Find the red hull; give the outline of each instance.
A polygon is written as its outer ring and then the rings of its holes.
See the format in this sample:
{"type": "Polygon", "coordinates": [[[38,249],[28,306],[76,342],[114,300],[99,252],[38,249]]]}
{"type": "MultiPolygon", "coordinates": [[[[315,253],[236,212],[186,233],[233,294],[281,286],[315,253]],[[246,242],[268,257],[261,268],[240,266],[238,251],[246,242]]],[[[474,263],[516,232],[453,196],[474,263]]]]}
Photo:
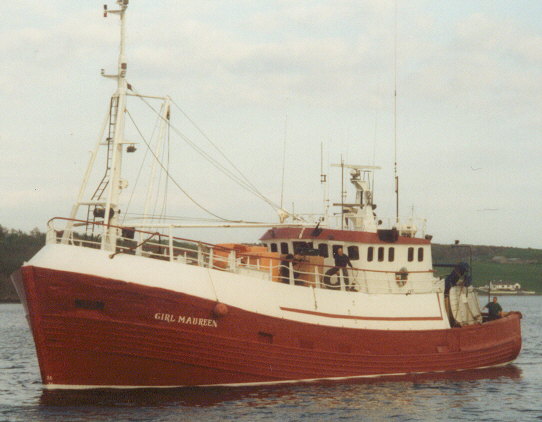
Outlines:
{"type": "Polygon", "coordinates": [[[411,331],[388,331],[327,327],[266,316],[229,306],[227,315],[217,317],[214,313],[216,302],[166,290],[79,274],[26,266],[15,275],[14,280],[21,299],[27,307],[44,384],[75,386],[171,386],[282,382],[287,381],[457,370],[493,366],[513,361],[521,349],[520,313],[515,313],[497,321],[469,327],[441,330],[411,331]]]}

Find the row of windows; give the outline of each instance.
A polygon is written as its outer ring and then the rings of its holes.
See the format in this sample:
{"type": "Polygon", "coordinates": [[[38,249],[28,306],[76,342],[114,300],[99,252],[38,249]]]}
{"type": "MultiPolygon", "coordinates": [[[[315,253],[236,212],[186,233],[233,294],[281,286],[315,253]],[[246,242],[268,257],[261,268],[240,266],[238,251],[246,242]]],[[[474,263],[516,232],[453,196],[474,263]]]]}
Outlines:
{"type": "MultiPolygon", "coordinates": [[[[378,247],[376,252],[378,262],[382,262],[386,260],[386,248],[387,250],[387,261],[392,263],[395,259],[395,247],[378,247]]],[[[292,253],[296,253],[309,250],[314,250],[313,242],[294,241],[292,253]]],[[[359,260],[360,258],[358,246],[347,246],[347,254],[351,260],[359,260]]],[[[326,258],[329,256],[328,244],[320,243],[317,248],[319,256],[326,258]]],[[[280,254],[286,254],[290,253],[288,242],[280,242],[280,254]]],[[[371,262],[375,259],[374,247],[370,246],[367,250],[367,261],[371,262]]],[[[407,256],[408,262],[414,262],[415,249],[413,246],[408,248],[407,256]]],[[[417,254],[417,261],[422,262],[424,258],[424,247],[418,247],[417,254]]],[[[271,252],[278,252],[279,244],[277,243],[270,243],[270,248],[271,252]]],[[[332,250],[333,254],[336,254],[338,249],[344,246],[342,245],[332,245],[332,250]]]]}
{"type": "MultiPolygon", "coordinates": [[[[385,261],[385,247],[377,247],[377,261],[381,262],[385,261]]],[[[388,247],[387,261],[393,262],[395,258],[395,247],[388,247]]],[[[367,251],[367,261],[372,262],[374,259],[374,247],[369,247],[367,251]]],[[[414,262],[414,247],[409,247],[408,250],[407,258],[409,262],[414,262]]],[[[417,258],[419,262],[422,262],[424,258],[424,251],[423,247],[419,247],[417,253],[417,258]]]]}
{"type": "MultiPolygon", "coordinates": [[[[410,262],[414,261],[414,249],[413,247],[409,247],[408,250],[408,261],[410,262]]],[[[423,261],[424,255],[424,249],[421,247],[419,247],[417,253],[418,262],[419,261],[423,261]]]]}

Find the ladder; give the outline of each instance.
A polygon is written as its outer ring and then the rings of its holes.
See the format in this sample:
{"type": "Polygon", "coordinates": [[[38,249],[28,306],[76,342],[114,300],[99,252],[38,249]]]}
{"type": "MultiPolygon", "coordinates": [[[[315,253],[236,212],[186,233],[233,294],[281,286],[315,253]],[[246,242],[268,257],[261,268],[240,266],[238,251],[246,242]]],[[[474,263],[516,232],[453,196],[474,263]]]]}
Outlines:
{"type": "MultiPolygon", "coordinates": [[[[106,164],[104,174],[96,189],[91,197],[91,201],[99,201],[102,197],[110,181],[110,176],[112,164],[113,146],[113,139],[115,135],[115,130],[117,121],[119,97],[116,95],[111,97],[109,115],[109,121],[105,143],[107,147],[106,160],[106,164]]],[[[97,216],[95,215],[96,205],[88,205],[86,222],[96,222],[97,216]]],[[[94,234],[94,224],[92,224],[91,234],[94,234]]],[[[86,230],[88,234],[88,223],[86,230]]]]}

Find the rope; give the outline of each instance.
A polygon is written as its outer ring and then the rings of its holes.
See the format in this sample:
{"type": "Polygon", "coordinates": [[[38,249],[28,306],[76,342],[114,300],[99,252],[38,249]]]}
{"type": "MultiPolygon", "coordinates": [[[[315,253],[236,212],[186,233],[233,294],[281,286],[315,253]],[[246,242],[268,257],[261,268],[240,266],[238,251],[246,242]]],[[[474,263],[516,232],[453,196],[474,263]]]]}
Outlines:
{"type": "Polygon", "coordinates": [[[197,201],[185,190],[179,184],[165,167],[160,160],[152,150],[149,144],[141,132],[128,110],[126,112],[131,121],[149,150],[160,166],[164,171],[168,177],[177,188],[191,201],[197,206],[204,211],[220,220],[230,222],[238,222],[238,221],[227,219],[220,216],[212,212],[197,201]]]}
{"type": "MultiPolygon", "coordinates": [[[[124,214],[123,219],[123,224],[125,223],[126,219],[128,213],[127,212],[130,207],[137,186],[141,175],[143,170],[144,164],[146,160],[148,153],[150,150],[148,147],[145,151],[145,153],[135,181],[134,186],[131,192],[129,200],[127,204],[126,211],[124,214]]],[[[151,133],[151,140],[153,137],[155,132],[158,125],[159,119],[156,119],[156,120],[155,124],[151,133]]],[[[137,127],[136,128],[142,137],[141,133],[137,127]]]]}
{"type": "Polygon", "coordinates": [[[263,198],[267,199],[264,195],[260,193],[256,187],[240,170],[210,138],[207,135],[195,122],[194,120],[190,118],[186,112],[173,100],[171,100],[173,105],[174,105],[197,130],[222,156],[233,168],[241,177],[253,190],[256,194],[263,198]]]}
{"type": "MultiPolygon", "coordinates": [[[[211,163],[214,167],[220,171],[233,181],[246,190],[258,197],[269,205],[275,210],[279,210],[281,207],[263,195],[250,181],[228,158],[220,149],[186,113],[172,100],[172,102],[189,121],[200,133],[222,156],[233,168],[239,175],[234,174],[231,170],[228,169],[194,143],[190,138],[185,135],[168,121],[166,122],[171,129],[193,149],[204,158],[211,163]]],[[[156,114],[163,119],[155,108],[140,94],[132,87],[135,96],[139,98],[156,114]]]]}

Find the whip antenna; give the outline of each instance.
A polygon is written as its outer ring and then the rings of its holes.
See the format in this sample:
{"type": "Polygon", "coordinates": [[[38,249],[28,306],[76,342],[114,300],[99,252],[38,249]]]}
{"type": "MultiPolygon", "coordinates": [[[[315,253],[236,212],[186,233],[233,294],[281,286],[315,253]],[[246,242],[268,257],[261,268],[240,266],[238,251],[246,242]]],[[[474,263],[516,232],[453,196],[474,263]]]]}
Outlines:
{"type": "Polygon", "coordinates": [[[395,0],[394,32],[394,180],[395,184],[396,206],[396,223],[399,223],[399,179],[397,167],[397,31],[397,0],[395,0]]]}
{"type": "Polygon", "coordinates": [[[288,116],[286,113],[285,120],[284,129],[283,150],[282,176],[281,185],[281,192],[280,207],[282,210],[283,206],[284,186],[285,173],[286,157],[286,148],[287,134],[288,120],[288,116]]]}

